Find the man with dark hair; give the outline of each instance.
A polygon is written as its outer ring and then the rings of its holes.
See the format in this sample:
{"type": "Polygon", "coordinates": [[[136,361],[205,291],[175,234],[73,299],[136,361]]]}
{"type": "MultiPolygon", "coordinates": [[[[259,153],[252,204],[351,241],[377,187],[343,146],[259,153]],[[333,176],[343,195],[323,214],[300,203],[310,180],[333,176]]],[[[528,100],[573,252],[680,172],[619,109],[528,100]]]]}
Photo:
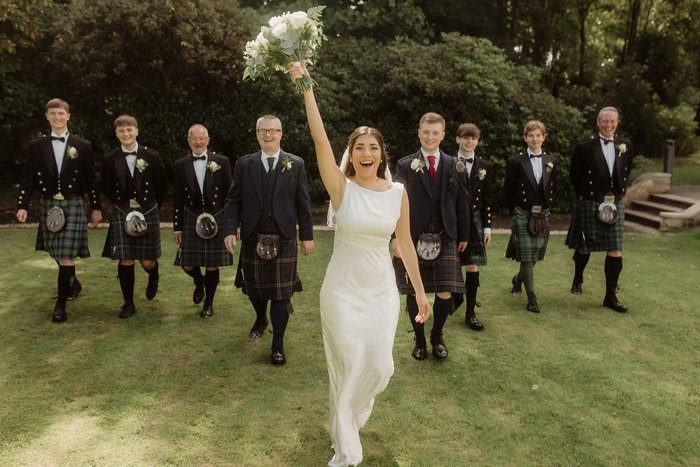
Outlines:
{"type": "Polygon", "coordinates": [[[119,260],[118,275],[124,302],[119,313],[119,318],[128,318],[136,312],[133,296],[135,278],[134,267],[137,258],[149,277],[146,292],[146,298],[152,301],[158,290],[159,276],[157,259],[161,256],[159,209],[164,199],[167,188],[167,174],[157,151],[137,143],[136,139],[139,133],[136,119],[128,115],[121,115],[114,121],[115,133],[122,146],[105,155],[102,173],[102,188],[113,204],[111,220],[102,255],[115,260],[119,260]]]}
{"type": "Polygon", "coordinates": [[[36,250],[46,250],[59,265],[58,282],[58,296],[52,318],[53,322],[64,322],[67,318],[65,307],[71,292],[76,296],[81,287],[75,276],[75,257],[89,258],[85,207],[82,196],[86,191],[91,209],[91,226],[96,227],[102,217],[91,143],[68,132],[67,124],[70,118],[69,105],[63,100],[54,98],[47,103],[45,115],[52,129],[51,135],[42,137],[30,143],[21,178],[16,217],[22,224],[27,219],[29,203],[34,189],[40,192],[40,220],[36,243],[36,250]]]}
{"type": "Polygon", "coordinates": [[[264,115],[256,122],[256,134],[261,150],[240,159],[235,163],[233,182],[226,199],[224,219],[224,242],[229,252],[233,255],[233,248],[237,243],[237,230],[239,226],[242,242],[235,284],[247,295],[255,310],[257,318],[250,332],[251,338],[259,338],[268,325],[266,314],[268,301],[270,301],[270,316],[273,328],[271,359],[273,366],[286,364],[283,341],[289,315],[293,311],[290,299],[294,293],[302,290],[301,281],[297,273],[297,243],[296,239],[297,221],[299,225],[299,237],[303,254],[308,255],[314,247],[310,201],[303,159],[281,150],[282,127],[279,119],[271,115],[264,115]]]}
{"type": "Polygon", "coordinates": [[[627,180],[631,171],[634,154],[632,142],[615,134],[618,123],[618,111],[613,107],[606,107],[600,110],[597,119],[599,134],[577,145],[571,160],[570,179],[578,199],[565,242],[574,252],[575,271],[571,291],[575,295],[582,294],[583,274],[592,251],[606,251],[605,269],[606,289],[603,305],[617,312],[627,312],[627,307],[618,301],[616,294],[617,285],[622,266],[622,249],[624,214],[624,204],[622,199],[626,191],[627,180]]]}

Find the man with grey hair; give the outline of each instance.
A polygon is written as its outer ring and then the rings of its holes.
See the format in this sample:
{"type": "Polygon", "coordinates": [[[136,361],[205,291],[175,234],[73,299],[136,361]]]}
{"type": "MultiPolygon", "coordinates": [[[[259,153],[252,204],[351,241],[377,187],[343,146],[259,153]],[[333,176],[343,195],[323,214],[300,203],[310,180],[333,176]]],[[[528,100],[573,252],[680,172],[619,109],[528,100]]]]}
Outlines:
{"type": "Polygon", "coordinates": [[[631,171],[634,152],[631,140],[616,136],[619,113],[614,107],[603,107],[597,116],[598,135],[576,145],[571,161],[570,179],[578,199],[565,243],[574,251],[575,272],[571,290],[574,295],[582,294],[583,273],[592,251],[607,251],[605,263],[606,291],[603,305],[623,314],[628,308],[618,301],[616,294],[618,280],[622,267],[622,249],[624,214],[624,204],[622,199],[626,191],[627,180],[631,171]]]}

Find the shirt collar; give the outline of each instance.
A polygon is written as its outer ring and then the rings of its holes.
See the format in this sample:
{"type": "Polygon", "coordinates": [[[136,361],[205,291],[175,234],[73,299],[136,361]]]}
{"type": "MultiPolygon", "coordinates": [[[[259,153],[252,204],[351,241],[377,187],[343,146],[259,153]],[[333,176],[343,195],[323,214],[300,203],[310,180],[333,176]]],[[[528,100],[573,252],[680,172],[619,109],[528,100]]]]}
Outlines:
{"type": "Polygon", "coordinates": [[[270,157],[274,157],[276,161],[279,159],[279,154],[280,156],[281,149],[272,154],[273,155],[268,155],[265,151],[261,151],[261,160],[265,163],[267,163],[267,159],[270,157]]]}
{"type": "Polygon", "coordinates": [[[538,153],[533,153],[528,147],[527,151],[528,155],[535,156],[541,156],[543,155],[543,151],[542,150],[538,153]]]}
{"type": "Polygon", "coordinates": [[[458,152],[458,157],[465,159],[471,158],[475,158],[475,153],[470,154],[472,155],[466,156],[461,153],[461,152],[458,152]]]}
{"type": "Polygon", "coordinates": [[[67,130],[66,130],[61,134],[56,134],[52,129],[51,134],[51,136],[54,137],[63,137],[67,139],[69,131],[67,130]]]}
{"type": "Polygon", "coordinates": [[[121,146],[121,151],[125,153],[132,152],[138,152],[138,144],[137,142],[134,148],[135,149],[130,150],[126,149],[122,144],[121,146]]]}
{"type": "Polygon", "coordinates": [[[428,156],[432,155],[436,157],[436,163],[440,156],[440,152],[439,147],[435,154],[428,154],[421,146],[421,152],[426,161],[428,156]]]}
{"type": "MultiPolygon", "coordinates": [[[[208,150],[205,150],[202,154],[198,155],[196,155],[193,151],[191,154],[192,157],[198,157],[205,156],[205,160],[204,158],[203,162],[208,162],[208,150]]],[[[197,162],[199,161],[194,161],[197,162]]],[[[201,159],[200,160],[201,162],[201,159]]]]}

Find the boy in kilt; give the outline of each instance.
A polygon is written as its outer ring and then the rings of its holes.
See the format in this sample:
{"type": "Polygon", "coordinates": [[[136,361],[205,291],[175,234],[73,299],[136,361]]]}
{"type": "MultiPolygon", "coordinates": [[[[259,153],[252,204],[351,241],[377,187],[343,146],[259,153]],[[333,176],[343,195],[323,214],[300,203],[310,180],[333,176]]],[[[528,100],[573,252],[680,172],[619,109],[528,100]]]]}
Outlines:
{"type": "Polygon", "coordinates": [[[22,172],[16,217],[21,224],[27,220],[30,199],[34,190],[40,192],[40,219],[35,246],[36,251],[47,251],[59,266],[57,286],[58,296],[51,321],[59,323],[66,321],[66,302],[72,294],[74,299],[82,287],[75,276],[75,257],[86,258],[90,256],[88,246],[86,217],[83,195],[87,191],[91,212],[91,225],[96,228],[102,217],[91,143],[70,133],[67,127],[70,116],[68,103],[55,97],[47,103],[45,116],[51,127],[51,135],[41,137],[31,142],[22,172]],[[61,227],[61,218],[65,220],[61,227]]]}
{"type": "Polygon", "coordinates": [[[615,311],[622,313],[627,311],[627,307],[618,301],[616,294],[617,285],[622,266],[622,248],[624,217],[624,204],[622,199],[626,191],[626,185],[632,166],[634,154],[632,141],[614,135],[618,124],[618,111],[613,107],[602,108],[597,116],[598,135],[577,145],[571,160],[570,179],[578,199],[565,242],[574,252],[575,269],[571,292],[576,295],[582,294],[583,273],[592,251],[606,251],[605,267],[606,289],[603,305],[615,311]],[[598,216],[599,208],[607,203],[607,208],[611,213],[616,210],[618,214],[608,217],[604,223],[598,216]]]}
{"type": "Polygon", "coordinates": [[[193,303],[198,304],[204,299],[204,304],[199,317],[206,318],[213,316],[213,300],[219,280],[219,267],[232,265],[232,257],[225,248],[223,238],[224,198],[231,186],[232,176],[228,157],[208,151],[207,147],[210,140],[207,129],[202,124],[195,124],[188,131],[188,142],[192,153],[174,162],[174,240],[179,246],[174,265],[182,267],[186,274],[194,279],[193,303]],[[216,227],[216,234],[211,230],[205,232],[203,226],[210,222],[209,229],[213,229],[212,217],[216,227]],[[197,219],[200,219],[200,234],[197,230],[197,219]],[[205,267],[205,276],[201,272],[201,267],[205,267]]]}
{"type": "MultiPolygon", "coordinates": [[[[433,355],[439,359],[447,358],[448,352],[443,336],[443,329],[449,314],[454,311],[452,293],[465,293],[458,253],[465,251],[470,237],[470,211],[468,203],[469,194],[464,184],[459,182],[460,174],[456,171],[456,160],[442,151],[439,146],[445,135],[445,120],[440,114],[430,112],[423,115],[419,124],[418,135],[421,146],[420,151],[399,160],[396,167],[396,181],[403,184],[409,199],[411,235],[419,253],[419,268],[426,293],[435,292],[433,311],[433,325],[430,339],[433,355]],[[440,242],[439,256],[432,258],[428,255],[420,253],[421,246],[440,242]]],[[[393,259],[399,293],[410,295],[406,299],[408,315],[415,334],[415,346],[411,356],[418,360],[427,359],[427,346],[423,323],[416,322],[418,307],[415,298],[415,293],[396,245],[396,239],[392,239],[393,259]]]]}
{"type": "Polygon", "coordinates": [[[267,303],[270,302],[270,317],[273,329],[273,336],[270,360],[273,365],[282,365],[286,363],[283,340],[289,316],[293,311],[290,299],[294,293],[302,290],[301,281],[297,273],[297,248],[296,233],[298,221],[302,253],[307,256],[314,247],[312,221],[308,188],[303,159],[281,150],[282,126],[278,117],[264,114],[256,123],[256,134],[261,150],[238,160],[234,167],[233,182],[226,199],[224,218],[224,240],[227,250],[233,255],[233,248],[237,243],[237,231],[239,227],[242,241],[235,284],[248,296],[256,313],[256,320],[250,331],[251,338],[260,338],[267,325],[267,303]]]}
{"type": "Polygon", "coordinates": [[[157,151],[138,144],[136,140],[139,132],[136,119],[129,115],[121,115],[114,121],[115,133],[122,146],[107,153],[104,158],[102,174],[102,188],[113,204],[112,214],[102,256],[118,261],[118,277],[124,301],[119,314],[119,318],[128,318],[136,312],[133,296],[135,277],[135,260],[138,259],[149,277],[146,292],[146,298],[152,301],[158,290],[159,274],[157,260],[161,255],[159,208],[164,199],[167,187],[167,174],[157,151]],[[138,213],[143,216],[147,230],[139,236],[135,236],[129,220],[138,213]]]}
{"type": "MultiPolygon", "coordinates": [[[[477,290],[480,285],[478,267],[487,264],[485,248],[491,241],[491,199],[490,188],[492,176],[492,164],[484,159],[475,155],[475,149],[479,142],[480,130],[475,124],[465,123],[458,127],[456,140],[459,146],[456,169],[461,175],[460,180],[469,192],[472,215],[476,225],[476,233],[483,243],[484,248],[477,252],[473,248],[474,241],[470,242],[470,247],[460,254],[461,265],[466,265],[465,287],[466,291],[466,305],[465,324],[471,329],[477,331],[483,330],[483,325],[478,319],[475,314],[477,290]]],[[[459,307],[464,300],[462,294],[454,294],[455,309],[459,307]]]]}
{"type": "Polygon", "coordinates": [[[542,145],[546,137],[545,125],[539,121],[531,121],[526,124],[524,131],[524,139],[528,146],[527,150],[511,157],[507,160],[504,187],[505,200],[512,214],[511,225],[511,235],[505,256],[521,263],[519,273],[513,277],[511,293],[520,295],[522,291],[521,284],[525,285],[528,299],[526,310],[536,313],[540,312],[534,291],[534,274],[533,269],[536,262],[544,259],[549,236],[549,215],[552,202],[556,160],[542,151],[542,145]]]}

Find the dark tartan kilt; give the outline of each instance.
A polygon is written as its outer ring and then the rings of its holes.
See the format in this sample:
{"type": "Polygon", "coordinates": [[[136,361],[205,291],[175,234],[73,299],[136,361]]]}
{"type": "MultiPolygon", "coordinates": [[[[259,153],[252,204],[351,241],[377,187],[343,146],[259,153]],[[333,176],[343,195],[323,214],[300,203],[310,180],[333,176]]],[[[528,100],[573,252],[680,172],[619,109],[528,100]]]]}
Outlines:
{"type": "Polygon", "coordinates": [[[77,257],[86,258],[90,257],[87,234],[87,219],[82,197],[68,200],[40,200],[40,220],[35,247],[37,251],[47,251],[53,259],[72,259],[77,257]],[[46,226],[47,212],[54,206],[58,206],[63,209],[66,221],[65,226],[58,232],[50,232],[46,226]]]}
{"type": "Polygon", "coordinates": [[[183,225],[182,242],[177,252],[174,264],[178,266],[210,267],[229,266],[233,264],[233,256],[225,249],[223,230],[223,210],[213,215],[219,227],[216,237],[207,240],[203,239],[196,234],[196,220],[198,216],[185,209],[183,225]]]}
{"type": "Polygon", "coordinates": [[[146,212],[142,212],[145,218],[147,225],[147,229],[145,234],[139,237],[132,237],[128,235],[124,229],[124,223],[128,213],[116,206],[113,207],[110,225],[102,254],[103,257],[107,257],[116,260],[128,259],[151,260],[157,260],[161,255],[161,249],[160,226],[158,208],[157,204],[146,212]]]}
{"type": "Polygon", "coordinates": [[[619,212],[619,218],[615,224],[606,224],[597,219],[597,213],[599,205],[596,201],[583,199],[577,202],[569,228],[565,243],[572,249],[580,249],[586,252],[599,251],[622,250],[624,218],[624,202],[621,200],[615,203],[619,212]]]}
{"type": "Polygon", "coordinates": [[[542,211],[546,218],[546,225],[547,233],[542,236],[535,236],[531,235],[528,229],[528,224],[530,216],[530,212],[516,206],[511,221],[511,234],[508,246],[506,252],[506,257],[519,262],[530,262],[541,261],[544,259],[549,237],[549,210],[542,211]]]}
{"type": "Polygon", "coordinates": [[[278,255],[274,260],[263,260],[256,255],[257,236],[253,234],[242,242],[235,281],[235,285],[247,295],[254,298],[281,300],[291,298],[295,292],[302,292],[302,284],[297,272],[297,242],[296,238],[289,240],[280,237],[280,247],[278,255]]]}
{"type": "Polygon", "coordinates": [[[474,215],[478,236],[482,241],[479,248],[471,248],[472,243],[479,243],[477,242],[469,242],[467,249],[459,254],[461,265],[476,265],[483,266],[487,264],[486,252],[485,245],[483,245],[484,236],[483,235],[483,225],[479,210],[474,215]]]}
{"type": "MultiPolygon", "coordinates": [[[[426,293],[448,292],[457,293],[466,293],[466,291],[457,249],[457,241],[443,237],[440,256],[432,261],[426,261],[418,258],[419,269],[424,288],[426,293]]],[[[397,284],[400,293],[405,294],[416,294],[407,273],[403,261],[399,258],[393,257],[393,263],[397,284]]]]}

